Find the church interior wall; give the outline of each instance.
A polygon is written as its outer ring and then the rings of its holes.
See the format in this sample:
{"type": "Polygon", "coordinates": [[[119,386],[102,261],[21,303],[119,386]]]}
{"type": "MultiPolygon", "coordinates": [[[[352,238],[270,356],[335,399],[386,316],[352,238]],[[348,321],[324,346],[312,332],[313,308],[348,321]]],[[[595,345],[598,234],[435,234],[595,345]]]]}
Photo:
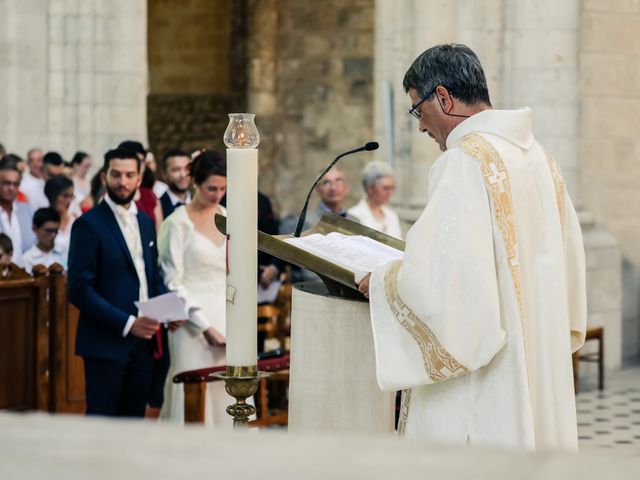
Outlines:
{"type": "Polygon", "coordinates": [[[618,241],[623,258],[623,289],[622,304],[623,326],[623,353],[626,358],[637,358],[640,348],[640,250],[637,245],[640,234],[640,143],[637,133],[637,126],[640,122],[640,41],[637,33],[640,28],[640,4],[636,2],[584,0],[582,4],[580,47],[580,90],[581,94],[580,137],[580,185],[583,203],[618,241]]]}
{"type": "MultiPolygon", "coordinates": [[[[374,0],[332,0],[317,2],[259,0],[249,2],[247,61],[248,69],[248,109],[256,114],[256,123],[261,132],[260,175],[260,188],[272,196],[281,215],[297,212],[316,175],[339,153],[372,140],[373,55],[374,35],[374,0]]],[[[361,195],[360,169],[371,156],[367,153],[346,159],[341,164],[352,185],[347,206],[355,204],[361,195]]]]}
{"type": "Polygon", "coordinates": [[[172,148],[179,148],[190,151],[202,148],[220,150],[224,148],[222,136],[227,123],[227,115],[231,108],[231,90],[234,86],[231,77],[231,29],[232,2],[228,0],[213,1],[207,0],[153,0],[148,2],[149,88],[147,103],[150,146],[160,161],[163,153],[172,148]]]}

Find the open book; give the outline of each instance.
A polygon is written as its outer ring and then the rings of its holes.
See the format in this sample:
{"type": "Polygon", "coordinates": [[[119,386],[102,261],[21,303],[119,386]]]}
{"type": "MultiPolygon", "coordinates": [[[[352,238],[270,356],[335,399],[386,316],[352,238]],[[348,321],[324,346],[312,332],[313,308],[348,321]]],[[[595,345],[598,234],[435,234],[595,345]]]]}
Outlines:
{"type": "Polygon", "coordinates": [[[404,252],[363,235],[345,235],[336,231],[325,234],[316,233],[297,238],[288,238],[284,241],[353,272],[356,283],[360,282],[364,277],[378,267],[395,260],[402,260],[404,252]]]}

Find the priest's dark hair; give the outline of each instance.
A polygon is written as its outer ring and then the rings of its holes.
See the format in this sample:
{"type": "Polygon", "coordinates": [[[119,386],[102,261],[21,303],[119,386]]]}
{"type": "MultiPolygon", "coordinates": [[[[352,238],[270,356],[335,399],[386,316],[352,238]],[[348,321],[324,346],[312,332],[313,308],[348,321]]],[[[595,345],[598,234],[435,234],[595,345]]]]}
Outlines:
{"type": "Polygon", "coordinates": [[[130,159],[135,160],[137,165],[138,171],[140,170],[141,160],[135,151],[127,149],[121,148],[113,149],[105,153],[104,160],[103,171],[106,173],[109,167],[110,161],[114,159],[130,159]]]}
{"type": "Polygon", "coordinates": [[[491,104],[485,75],[480,61],[475,53],[467,46],[460,44],[441,44],[428,49],[416,58],[405,74],[403,82],[405,93],[413,87],[421,98],[433,95],[437,86],[444,86],[451,95],[468,105],[475,105],[479,103],[491,104]]]}
{"type": "Polygon", "coordinates": [[[202,185],[209,177],[214,175],[226,177],[226,161],[218,152],[212,151],[202,151],[193,161],[190,165],[190,175],[193,179],[196,185],[202,185]]]}

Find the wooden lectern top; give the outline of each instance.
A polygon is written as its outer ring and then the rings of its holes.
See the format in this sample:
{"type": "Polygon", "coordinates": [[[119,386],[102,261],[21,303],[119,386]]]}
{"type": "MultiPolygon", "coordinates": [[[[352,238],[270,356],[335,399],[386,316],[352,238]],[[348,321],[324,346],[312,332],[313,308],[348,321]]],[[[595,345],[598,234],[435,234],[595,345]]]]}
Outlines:
{"type": "MultiPolygon", "coordinates": [[[[258,246],[259,250],[281,259],[287,262],[312,271],[320,277],[325,285],[330,295],[339,297],[364,299],[363,295],[357,290],[353,272],[284,241],[292,236],[288,235],[270,235],[258,230],[258,246]]],[[[317,224],[303,232],[301,236],[307,236],[315,233],[326,234],[333,232],[337,232],[347,235],[362,235],[399,250],[404,251],[405,242],[332,213],[325,213],[317,224]]],[[[215,218],[216,227],[226,235],[226,217],[218,214],[215,218]]]]}

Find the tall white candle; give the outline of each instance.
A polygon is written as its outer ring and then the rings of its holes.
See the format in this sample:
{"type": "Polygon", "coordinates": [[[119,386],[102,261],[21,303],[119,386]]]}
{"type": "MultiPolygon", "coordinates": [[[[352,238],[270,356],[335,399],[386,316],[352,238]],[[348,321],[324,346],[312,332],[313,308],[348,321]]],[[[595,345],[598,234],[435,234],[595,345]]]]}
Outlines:
{"type": "MultiPolygon", "coordinates": [[[[227,277],[228,295],[226,314],[226,346],[227,366],[252,366],[257,364],[257,203],[258,167],[258,150],[254,148],[227,148],[227,208],[228,258],[229,273],[227,277]]],[[[242,131],[238,146],[242,146],[242,131]]],[[[225,134],[225,143],[230,144],[225,134]]]]}

